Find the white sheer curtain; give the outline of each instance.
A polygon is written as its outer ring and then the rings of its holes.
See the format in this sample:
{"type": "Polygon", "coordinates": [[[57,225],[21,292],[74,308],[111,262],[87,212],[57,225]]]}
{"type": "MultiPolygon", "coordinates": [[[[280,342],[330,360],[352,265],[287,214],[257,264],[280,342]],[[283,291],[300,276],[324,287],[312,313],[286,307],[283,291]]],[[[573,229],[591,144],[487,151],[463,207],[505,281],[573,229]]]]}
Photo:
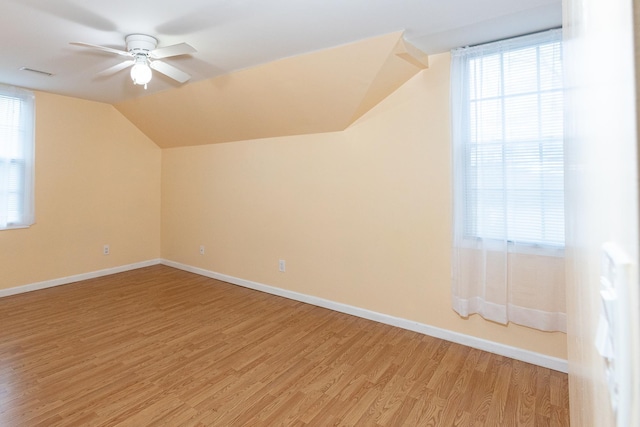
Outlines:
{"type": "Polygon", "coordinates": [[[560,29],[470,48],[452,50],[451,76],[452,142],[454,195],[452,285],[452,302],[454,310],[464,317],[476,313],[487,319],[504,324],[511,322],[546,331],[566,331],[564,265],[564,210],[562,50],[560,29]]]}
{"type": "Polygon", "coordinates": [[[34,129],[35,117],[34,94],[29,91],[9,86],[0,85],[0,229],[25,227],[34,223],[34,193],[33,189],[34,175],[34,129]]]}

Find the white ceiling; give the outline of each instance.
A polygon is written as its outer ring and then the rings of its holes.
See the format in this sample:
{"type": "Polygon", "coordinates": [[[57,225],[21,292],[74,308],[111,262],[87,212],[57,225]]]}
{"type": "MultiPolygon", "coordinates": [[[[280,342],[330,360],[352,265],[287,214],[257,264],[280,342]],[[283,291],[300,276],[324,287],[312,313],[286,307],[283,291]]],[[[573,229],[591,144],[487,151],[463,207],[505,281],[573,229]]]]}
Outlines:
{"type": "Polygon", "coordinates": [[[70,45],[69,42],[82,42],[124,49],[124,36],[133,33],[149,34],[159,39],[159,47],[185,42],[196,48],[198,52],[192,55],[172,58],[166,61],[193,75],[192,81],[202,80],[283,58],[341,45],[400,30],[405,30],[405,39],[428,54],[439,53],[458,46],[475,44],[561,26],[561,0],[180,0],[0,0],[0,83],[106,102],[113,103],[180,86],[157,72],[146,90],[133,85],[126,70],[108,77],[95,77],[97,73],[122,61],[121,57],[70,45]],[[19,70],[21,66],[53,73],[51,77],[19,70]]]}

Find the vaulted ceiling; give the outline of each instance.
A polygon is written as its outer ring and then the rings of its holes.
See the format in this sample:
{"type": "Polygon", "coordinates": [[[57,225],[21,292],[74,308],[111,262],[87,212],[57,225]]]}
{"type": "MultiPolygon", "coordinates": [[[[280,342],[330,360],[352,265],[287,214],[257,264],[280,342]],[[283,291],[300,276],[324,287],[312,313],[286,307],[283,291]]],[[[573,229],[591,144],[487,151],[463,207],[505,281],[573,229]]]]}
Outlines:
{"type": "Polygon", "coordinates": [[[447,0],[348,0],[157,0],[153,2],[137,0],[0,0],[0,83],[114,104],[128,118],[162,147],[213,143],[300,133],[326,132],[343,129],[429,63],[426,55],[446,51],[454,47],[484,42],[554,27],[561,26],[561,0],[447,0]],[[194,47],[197,52],[168,59],[168,63],[191,74],[191,81],[181,85],[156,72],[147,89],[134,85],[125,69],[111,76],[97,76],[99,72],[120,63],[122,57],[104,52],[73,46],[68,42],[83,42],[118,49],[125,49],[124,37],[133,33],[149,34],[157,38],[160,47],[185,42],[194,47]],[[24,67],[52,74],[20,70],[24,67]]]}
{"type": "Polygon", "coordinates": [[[116,104],[116,108],[160,146],[164,148],[185,145],[196,145],[279,136],[327,132],[343,130],[418,72],[428,66],[427,56],[404,40],[401,32],[386,35],[331,49],[284,59],[215,78],[198,82],[173,90],[162,92],[116,104]]]}

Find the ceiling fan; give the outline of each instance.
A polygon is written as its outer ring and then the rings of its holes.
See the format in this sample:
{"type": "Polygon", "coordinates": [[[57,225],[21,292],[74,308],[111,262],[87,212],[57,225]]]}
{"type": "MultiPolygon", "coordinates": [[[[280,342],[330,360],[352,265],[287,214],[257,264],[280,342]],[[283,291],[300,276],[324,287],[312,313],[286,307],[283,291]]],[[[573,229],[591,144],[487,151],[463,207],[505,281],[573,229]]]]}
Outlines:
{"type": "Polygon", "coordinates": [[[132,34],[125,37],[126,47],[126,51],[102,46],[79,42],[72,42],[69,44],[95,49],[130,58],[99,73],[98,76],[107,76],[118,72],[126,68],[131,66],[131,77],[134,84],[140,85],[144,85],[145,89],[152,76],[151,68],[181,83],[188,81],[192,76],[174,66],[160,60],[161,59],[197,52],[195,48],[186,43],[181,43],[164,47],[157,48],[157,39],[148,35],[138,34],[132,34]]]}

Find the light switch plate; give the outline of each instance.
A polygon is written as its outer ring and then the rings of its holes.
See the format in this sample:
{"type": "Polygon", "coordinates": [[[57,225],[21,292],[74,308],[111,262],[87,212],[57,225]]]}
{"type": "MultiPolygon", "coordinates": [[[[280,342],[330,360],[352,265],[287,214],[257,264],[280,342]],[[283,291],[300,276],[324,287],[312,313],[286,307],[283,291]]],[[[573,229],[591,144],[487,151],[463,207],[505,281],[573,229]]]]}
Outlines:
{"type": "Polygon", "coordinates": [[[600,353],[605,359],[606,374],[612,408],[616,416],[616,426],[628,426],[631,414],[631,378],[632,366],[630,342],[632,342],[629,307],[629,297],[631,260],[618,245],[608,242],[602,246],[602,260],[600,284],[601,309],[599,331],[596,344],[600,353]],[[606,336],[601,335],[606,331],[606,336]]]}

